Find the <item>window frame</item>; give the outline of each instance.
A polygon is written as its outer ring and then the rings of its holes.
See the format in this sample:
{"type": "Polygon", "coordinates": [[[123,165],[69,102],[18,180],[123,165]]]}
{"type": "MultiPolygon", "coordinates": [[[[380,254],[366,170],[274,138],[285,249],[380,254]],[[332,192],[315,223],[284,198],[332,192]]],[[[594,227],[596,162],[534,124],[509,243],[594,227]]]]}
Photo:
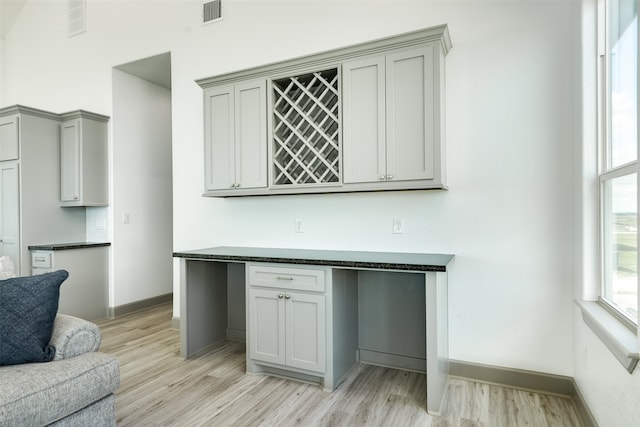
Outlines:
{"type": "MultiPolygon", "coordinates": [[[[598,152],[598,166],[599,250],[599,295],[597,301],[599,305],[612,315],[636,335],[638,331],[638,318],[634,319],[604,297],[607,284],[607,252],[605,247],[607,228],[607,203],[605,191],[606,184],[614,179],[636,174],[636,193],[640,192],[640,174],[638,170],[638,163],[637,154],[640,150],[638,139],[636,137],[636,159],[624,164],[611,166],[612,128],[611,87],[610,70],[611,64],[610,55],[609,3],[613,0],[598,0],[597,17],[597,100],[598,152]]],[[[640,92],[640,85],[636,86],[636,113],[640,115],[640,92]]],[[[640,299],[640,287],[636,272],[636,297],[640,299]]],[[[636,62],[640,49],[640,41],[636,46],[636,62]]],[[[640,197],[637,197],[636,212],[637,214],[640,197]]],[[[640,260],[637,254],[636,266],[640,264],[640,260]]],[[[639,242],[638,236],[636,236],[636,248],[639,242]]]]}

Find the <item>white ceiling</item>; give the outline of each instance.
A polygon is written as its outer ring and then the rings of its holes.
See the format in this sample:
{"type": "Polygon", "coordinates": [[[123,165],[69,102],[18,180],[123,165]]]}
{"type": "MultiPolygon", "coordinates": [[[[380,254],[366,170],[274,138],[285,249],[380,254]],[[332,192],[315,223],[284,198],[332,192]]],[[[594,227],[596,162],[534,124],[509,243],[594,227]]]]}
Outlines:
{"type": "Polygon", "coordinates": [[[8,33],[17,18],[22,10],[24,6],[27,2],[27,0],[0,0],[0,38],[4,38],[8,33]]]}
{"type": "MultiPolygon", "coordinates": [[[[169,89],[171,88],[171,63],[170,54],[167,53],[117,66],[115,68],[156,84],[169,89]]],[[[24,7],[28,0],[0,0],[0,38],[4,38],[8,33],[24,7]]]]}

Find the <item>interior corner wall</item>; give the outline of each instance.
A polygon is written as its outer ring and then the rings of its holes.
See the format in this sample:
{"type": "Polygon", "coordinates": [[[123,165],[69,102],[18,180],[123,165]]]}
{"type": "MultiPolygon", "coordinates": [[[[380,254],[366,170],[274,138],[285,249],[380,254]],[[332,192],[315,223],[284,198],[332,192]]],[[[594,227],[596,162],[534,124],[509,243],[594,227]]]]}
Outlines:
{"type": "Polygon", "coordinates": [[[112,255],[110,277],[113,298],[110,302],[111,308],[166,294],[172,292],[172,233],[171,100],[171,94],[169,90],[118,70],[114,69],[113,73],[112,172],[112,255]]]}
{"type": "MultiPolygon", "coordinates": [[[[572,260],[573,242],[573,108],[575,1],[502,0],[498,1],[334,1],[275,1],[227,0],[224,20],[202,26],[199,1],[154,1],[153,19],[148,19],[148,2],[118,2],[87,0],[88,32],[70,39],[64,35],[66,14],[65,2],[28,2],[4,43],[5,103],[20,103],[52,111],[89,110],[118,118],[112,86],[112,66],[172,51],[173,247],[175,251],[222,245],[455,253],[455,267],[449,274],[450,356],[456,360],[573,376],[572,260]],[[448,191],[423,191],[214,199],[203,197],[203,93],[194,80],[438,25],[449,25],[453,47],[446,60],[446,114],[448,191]],[[392,218],[404,219],[405,234],[392,234],[392,218]],[[304,233],[294,232],[294,219],[304,220],[304,233]]],[[[144,252],[127,250],[128,234],[140,218],[138,212],[119,199],[136,186],[115,185],[114,202],[114,259],[134,272],[130,277],[114,268],[118,287],[127,286],[114,296],[116,304],[145,296],[142,274],[157,271],[172,263],[141,256],[144,252]],[[124,208],[131,214],[129,228],[119,222],[124,208]],[[130,257],[121,260],[120,249],[130,257]]],[[[114,127],[114,171],[134,158],[137,167],[145,167],[144,156],[117,142],[114,127]]],[[[135,194],[129,203],[150,201],[147,194],[135,194]]],[[[176,280],[174,298],[180,293],[176,280]]]]}

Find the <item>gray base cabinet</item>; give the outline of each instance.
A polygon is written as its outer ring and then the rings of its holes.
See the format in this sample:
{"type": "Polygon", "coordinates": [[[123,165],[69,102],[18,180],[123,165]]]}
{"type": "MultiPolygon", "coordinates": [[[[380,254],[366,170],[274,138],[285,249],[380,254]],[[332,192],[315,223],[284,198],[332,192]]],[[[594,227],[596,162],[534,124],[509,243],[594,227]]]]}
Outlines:
{"type": "Polygon", "coordinates": [[[272,368],[288,371],[294,376],[298,373],[319,376],[326,388],[332,382],[324,377],[327,370],[327,340],[331,338],[326,329],[327,308],[326,292],[331,286],[326,279],[330,272],[326,269],[304,269],[265,265],[247,264],[247,372],[252,373],[268,372],[272,368]]]}
{"type": "Polygon", "coordinates": [[[63,269],[69,272],[69,276],[60,288],[59,306],[58,312],[82,318],[91,321],[105,318],[108,314],[108,281],[109,247],[104,246],[73,248],[62,250],[31,250],[32,270],[32,275],[42,274],[53,271],[63,269]]]}

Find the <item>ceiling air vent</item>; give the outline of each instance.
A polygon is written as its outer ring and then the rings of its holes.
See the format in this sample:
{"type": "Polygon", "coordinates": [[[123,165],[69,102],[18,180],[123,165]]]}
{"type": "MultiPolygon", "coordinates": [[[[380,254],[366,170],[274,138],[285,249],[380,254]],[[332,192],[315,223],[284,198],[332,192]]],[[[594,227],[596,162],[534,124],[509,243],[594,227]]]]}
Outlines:
{"type": "Polygon", "coordinates": [[[222,0],[213,0],[211,1],[205,1],[203,4],[203,24],[208,24],[222,19],[222,0]]]}
{"type": "Polygon", "coordinates": [[[86,30],[86,0],[68,0],[68,38],[85,32],[86,30]]]}

